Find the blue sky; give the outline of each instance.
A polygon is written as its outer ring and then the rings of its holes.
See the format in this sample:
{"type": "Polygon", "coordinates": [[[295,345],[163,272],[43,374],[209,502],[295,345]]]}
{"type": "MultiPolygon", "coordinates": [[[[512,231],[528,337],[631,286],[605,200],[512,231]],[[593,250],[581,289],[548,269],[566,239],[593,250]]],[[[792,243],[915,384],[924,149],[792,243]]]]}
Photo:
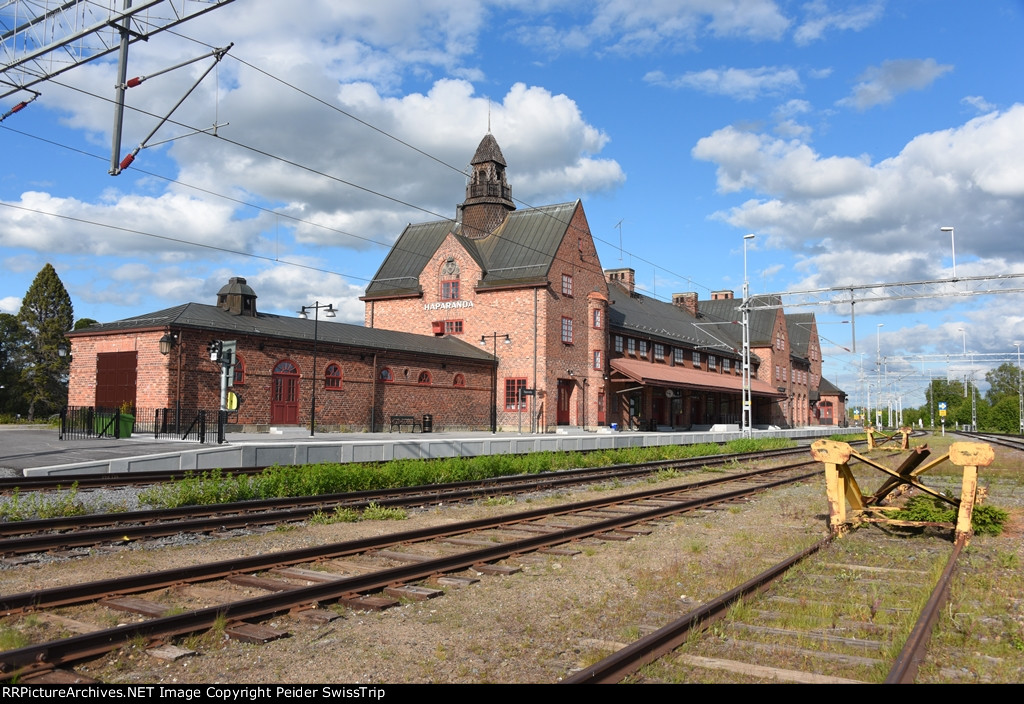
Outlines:
{"type": "MultiPolygon", "coordinates": [[[[632,266],[644,291],[665,300],[676,292],[743,288],[743,234],[756,233],[746,254],[753,293],[952,277],[954,242],[959,276],[1024,272],[1024,99],[1021,80],[1024,3],[1019,1],[787,2],[765,0],[629,2],[402,0],[362,3],[305,0],[286,16],[272,0],[238,0],[131,49],[128,75],[149,75],[233,42],[227,55],[123,173],[109,176],[114,61],[93,61],[38,87],[42,97],[0,124],[4,156],[0,169],[0,311],[15,313],[37,270],[52,262],[72,297],[76,316],[111,321],[189,301],[210,302],[230,276],[244,276],[257,292],[260,311],[288,314],[313,301],[333,302],[350,323],[363,320],[359,297],[405,223],[452,217],[464,194],[466,166],[489,124],[508,162],[508,176],[519,208],[582,199],[605,268],[632,266]],[[219,123],[217,134],[177,137],[219,123]]],[[[1024,340],[1021,294],[858,305],[856,355],[847,318],[825,307],[799,309],[816,313],[824,340],[825,375],[862,401],[879,352],[905,405],[918,405],[927,378],[972,373],[980,383],[987,365],[1017,358],[1013,342],[1024,340]],[[947,354],[951,362],[924,363],[914,356],[947,354]]],[[[211,62],[206,60],[148,80],[129,92],[121,156],[133,150],[211,62]]]]}

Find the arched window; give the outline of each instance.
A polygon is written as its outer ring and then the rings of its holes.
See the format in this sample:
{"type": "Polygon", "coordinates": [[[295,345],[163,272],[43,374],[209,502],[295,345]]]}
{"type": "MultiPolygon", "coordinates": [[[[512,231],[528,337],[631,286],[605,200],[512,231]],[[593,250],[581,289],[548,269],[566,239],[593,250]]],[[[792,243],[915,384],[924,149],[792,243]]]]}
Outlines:
{"type": "Polygon", "coordinates": [[[233,378],[233,385],[245,385],[245,364],[243,358],[236,353],[235,360],[233,378]]]}
{"type": "Polygon", "coordinates": [[[394,377],[392,371],[389,367],[383,367],[379,373],[379,380],[386,383],[391,383],[394,381],[394,377]]]}
{"type": "Polygon", "coordinates": [[[418,379],[418,384],[423,385],[431,385],[431,378],[429,372],[425,370],[420,372],[418,379]]]}
{"type": "Polygon", "coordinates": [[[342,387],[342,374],[340,366],[332,363],[326,367],[325,374],[325,388],[329,389],[340,390],[342,387]]]}
{"type": "Polygon", "coordinates": [[[273,372],[274,374],[287,375],[292,376],[290,375],[298,376],[300,373],[296,366],[289,360],[282,360],[275,365],[273,372]]]}
{"type": "Polygon", "coordinates": [[[454,375],[453,386],[458,387],[465,387],[465,378],[463,374],[459,373],[454,375]]]}

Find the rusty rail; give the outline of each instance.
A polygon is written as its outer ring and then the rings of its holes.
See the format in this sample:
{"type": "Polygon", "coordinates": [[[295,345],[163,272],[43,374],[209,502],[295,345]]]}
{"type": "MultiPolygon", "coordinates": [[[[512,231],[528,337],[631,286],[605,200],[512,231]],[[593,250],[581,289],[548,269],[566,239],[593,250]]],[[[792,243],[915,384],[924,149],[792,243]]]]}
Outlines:
{"type": "Polygon", "coordinates": [[[564,684],[610,684],[619,682],[645,665],[656,660],[675,649],[684,642],[693,630],[703,630],[724,616],[731,605],[741,598],[764,590],[796,564],[825,547],[836,538],[833,534],[803,551],[786,559],[758,575],[675,621],[621,649],[612,655],[564,680],[564,684]]]}
{"type": "MultiPolygon", "coordinates": [[[[691,458],[598,468],[579,469],[414,487],[344,493],[306,497],[283,498],[178,508],[28,520],[0,524],[0,555],[14,555],[111,543],[215,530],[247,528],[257,525],[302,521],[319,511],[328,512],[340,507],[362,509],[372,502],[386,507],[409,507],[442,500],[449,502],[473,499],[500,493],[519,493],[648,474],[662,467],[698,468],[732,461],[716,457],[712,461],[707,458],[691,458]]],[[[780,467],[763,471],[777,471],[780,467]]]]}
{"type": "Polygon", "coordinates": [[[895,662],[885,681],[886,684],[913,684],[916,677],[919,665],[923,661],[934,626],[948,598],[958,559],[967,542],[968,535],[962,533],[957,536],[952,553],[937,584],[895,662]]]}
{"type": "MultiPolygon", "coordinates": [[[[103,654],[141,637],[151,643],[206,630],[223,618],[231,622],[271,617],[282,612],[315,607],[318,603],[335,601],[504,559],[511,556],[596,535],[719,502],[731,500],[815,476],[811,473],[666,506],[659,506],[566,529],[480,549],[306,587],[298,587],[268,595],[173,616],[165,617],[13,650],[0,654],[0,680],[15,678],[103,654]]],[[[179,578],[195,582],[256,569],[266,569],[268,565],[294,564],[324,557],[348,555],[382,546],[380,537],[329,546],[198,566],[149,575],[138,575],[127,580],[108,580],[66,589],[46,590],[5,597],[0,605],[6,613],[61,604],[80,603],[111,594],[123,595],[148,588],[163,586],[179,578]]],[[[389,545],[420,540],[537,518],[586,510],[615,503],[624,503],[625,496],[566,505],[444,527],[413,531],[382,537],[389,545]]],[[[631,501],[671,493],[665,489],[640,492],[630,496],[631,501]]]]}

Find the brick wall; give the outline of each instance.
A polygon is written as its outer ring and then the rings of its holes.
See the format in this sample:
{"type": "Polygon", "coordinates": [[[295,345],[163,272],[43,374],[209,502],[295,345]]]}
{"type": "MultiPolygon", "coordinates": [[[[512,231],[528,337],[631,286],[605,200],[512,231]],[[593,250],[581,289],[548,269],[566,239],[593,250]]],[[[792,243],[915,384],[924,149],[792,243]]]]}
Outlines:
{"type": "Polygon", "coordinates": [[[168,387],[171,382],[165,357],[159,352],[159,340],[167,330],[116,332],[102,336],[78,336],[71,338],[71,367],[69,377],[69,395],[68,404],[74,406],[93,406],[96,402],[96,386],[97,354],[134,351],[137,355],[136,397],[134,406],[150,408],[164,407],[169,401],[173,403],[173,396],[168,387]]]}
{"type": "MultiPolygon", "coordinates": [[[[314,379],[316,386],[316,426],[340,426],[354,430],[368,430],[373,406],[376,430],[384,429],[389,415],[432,415],[435,429],[449,427],[482,429],[488,427],[491,366],[485,363],[395,352],[379,353],[320,342],[314,370],[312,343],[251,336],[236,336],[238,356],[243,368],[242,381],[231,388],[242,400],[238,413],[230,421],[242,424],[270,424],[274,366],[284,359],[293,363],[300,373],[298,400],[298,424],[309,425],[314,379]],[[325,372],[329,364],[337,364],[342,370],[341,388],[326,387],[325,372]],[[395,376],[392,384],[379,381],[380,368],[388,366],[395,376]],[[418,383],[424,370],[429,376],[430,384],[418,383]],[[463,385],[454,386],[456,375],[460,375],[463,385]]],[[[174,408],[178,392],[178,366],[180,353],[180,400],[184,408],[216,409],[220,401],[220,366],[208,359],[206,344],[212,339],[226,339],[213,331],[181,329],[179,344],[167,357],[159,353],[159,340],[168,330],[116,333],[99,336],[77,336],[72,338],[72,364],[69,389],[69,405],[95,405],[96,359],[100,352],[137,351],[136,408],[174,408]]]]}
{"type": "Polygon", "coordinates": [[[590,334],[591,292],[607,297],[606,283],[582,206],[578,206],[552,264],[548,284],[477,290],[482,271],[453,235],[446,239],[420,273],[421,296],[366,301],[365,322],[366,326],[423,334],[434,334],[434,323],[461,321],[463,339],[475,345],[484,337],[484,350],[497,353],[499,361],[495,395],[498,426],[505,429],[534,428],[551,431],[557,424],[557,387],[559,379],[572,380],[570,424],[592,426],[597,424],[597,390],[604,388],[603,371],[592,369],[593,345],[601,345],[603,356],[607,355],[606,333],[590,334]],[[527,411],[506,410],[505,391],[507,379],[526,379],[527,388],[536,388],[536,396],[527,399],[527,411]],[[450,258],[459,268],[460,297],[458,301],[442,301],[441,282],[446,278],[442,271],[450,258]],[[562,317],[573,320],[573,344],[562,343],[562,317]],[[572,276],[573,296],[562,295],[562,274],[572,276]]]}

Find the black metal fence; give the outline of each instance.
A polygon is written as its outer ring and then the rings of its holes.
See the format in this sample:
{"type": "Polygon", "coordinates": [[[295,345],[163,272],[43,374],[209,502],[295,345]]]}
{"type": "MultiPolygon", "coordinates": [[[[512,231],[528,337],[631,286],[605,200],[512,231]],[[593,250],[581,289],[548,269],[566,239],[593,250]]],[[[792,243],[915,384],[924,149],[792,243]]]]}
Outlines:
{"type": "Polygon", "coordinates": [[[115,408],[69,406],[61,410],[59,439],[114,438],[124,438],[132,436],[151,435],[155,438],[170,437],[202,443],[223,443],[227,413],[215,409],[177,408],[135,409],[131,414],[115,408]]]}

